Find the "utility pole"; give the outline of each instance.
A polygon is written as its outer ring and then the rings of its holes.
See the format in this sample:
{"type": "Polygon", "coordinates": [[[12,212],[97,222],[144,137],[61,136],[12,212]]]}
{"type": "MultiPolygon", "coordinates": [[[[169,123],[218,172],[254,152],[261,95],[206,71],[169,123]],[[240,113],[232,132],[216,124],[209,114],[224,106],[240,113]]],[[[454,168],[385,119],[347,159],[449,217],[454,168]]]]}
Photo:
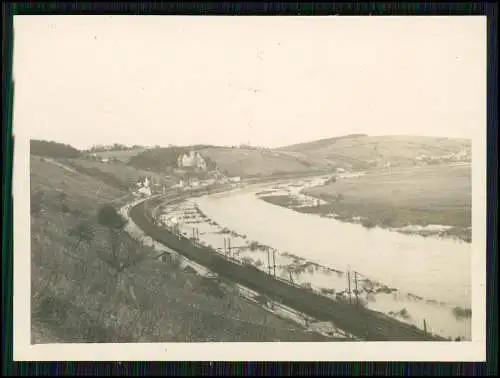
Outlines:
{"type": "Polygon", "coordinates": [[[271,271],[270,256],[270,251],[268,247],[267,249],[268,265],[268,274],[271,275],[271,271]]]}
{"type": "Polygon", "coordinates": [[[424,333],[426,336],[427,334],[427,324],[425,319],[423,319],[424,333]]]}
{"type": "Polygon", "coordinates": [[[231,241],[230,237],[229,239],[228,237],[228,253],[231,258],[235,257],[233,255],[232,257],[231,241]]]}
{"type": "Polygon", "coordinates": [[[350,270],[347,271],[348,286],[348,290],[349,304],[352,304],[351,299],[351,287],[350,274],[350,270]]]}
{"type": "Polygon", "coordinates": [[[276,250],[273,249],[273,272],[275,278],[276,276],[276,262],[275,258],[276,250]]]}
{"type": "Polygon", "coordinates": [[[226,246],[227,240],[224,236],[224,254],[227,258],[227,250],[226,246]]]}
{"type": "Polygon", "coordinates": [[[355,276],[355,291],[356,301],[356,305],[359,305],[358,290],[357,273],[356,271],[354,272],[355,276]]]}

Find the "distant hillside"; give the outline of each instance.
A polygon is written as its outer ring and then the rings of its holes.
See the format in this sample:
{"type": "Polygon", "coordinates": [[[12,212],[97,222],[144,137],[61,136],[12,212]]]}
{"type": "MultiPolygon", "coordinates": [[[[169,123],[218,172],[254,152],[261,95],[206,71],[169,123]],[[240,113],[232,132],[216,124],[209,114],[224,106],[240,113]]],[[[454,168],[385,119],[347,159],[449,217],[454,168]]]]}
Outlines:
{"type": "Polygon", "coordinates": [[[48,157],[53,158],[75,158],[80,156],[81,152],[75,148],[69,145],[56,142],[32,139],[30,142],[30,154],[38,156],[48,157]]]}
{"type": "Polygon", "coordinates": [[[268,176],[277,174],[298,173],[308,173],[322,169],[328,169],[327,165],[304,156],[299,153],[292,153],[285,151],[278,151],[270,149],[241,148],[219,147],[210,147],[199,151],[201,155],[211,158],[217,165],[221,169],[225,171],[230,175],[248,176],[268,176]]]}
{"type": "Polygon", "coordinates": [[[95,156],[101,158],[115,159],[115,160],[123,162],[128,163],[131,158],[148,149],[140,147],[141,148],[137,148],[125,150],[109,150],[97,152],[87,152],[86,156],[95,156]]]}
{"type": "Polygon", "coordinates": [[[325,139],[283,147],[278,150],[298,152],[313,160],[322,160],[327,163],[344,167],[360,168],[379,167],[387,164],[396,165],[410,165],[424,163],[435,163],[449,161],[470,161],[471,140],[459,139],[417,136],[370,136],[359,134],[325,139]]]}
{"type": "Polygon", "coordinates": [[[150,169],[159,172],[163,172],[166,170],[177,167],[177,160],[180,155],[188,153],[191,150],[197,150],[202,155],[206,162],[208,169],[215,169],[216,163],[208,156],[204,155],[202,150],[196,148],[180,147],[162,147],[160,148],[156,148],[145,150],[130,158],[129,161],[129,165],[142,169],[150,169]]]}

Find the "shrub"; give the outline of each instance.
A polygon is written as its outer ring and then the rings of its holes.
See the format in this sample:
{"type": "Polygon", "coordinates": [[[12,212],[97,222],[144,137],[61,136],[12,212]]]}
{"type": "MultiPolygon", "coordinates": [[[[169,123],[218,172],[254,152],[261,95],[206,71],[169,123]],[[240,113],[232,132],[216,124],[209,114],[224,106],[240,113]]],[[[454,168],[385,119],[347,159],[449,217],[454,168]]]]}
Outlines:
{"type": "Polygon", "coordinates": [[[119,213],[114,206],[108,204],[101,207],[98,212],[98,223],[103,226],[109,229],[116,230],[121,230],[126,225],[126,221],[119,213]]]}
{"type": "Polygon", "coordinates": [[[61,206],[61,212],[64,214],[66,214],[70,212],[70,208],[69,207],[66,203],[62,203],[61,206]]]}

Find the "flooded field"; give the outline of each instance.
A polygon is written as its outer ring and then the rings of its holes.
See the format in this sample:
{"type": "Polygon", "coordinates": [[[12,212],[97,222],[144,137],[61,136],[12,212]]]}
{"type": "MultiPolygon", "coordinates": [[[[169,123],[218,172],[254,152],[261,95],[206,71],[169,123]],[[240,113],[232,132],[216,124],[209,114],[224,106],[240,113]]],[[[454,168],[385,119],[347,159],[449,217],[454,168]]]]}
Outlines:
{"type": "MultiPolygon", "coordinates": [[[[336,300],[347,300],[394,317],[428,331],[445,337],[470,339],[470,260],[471,246],[465,242],[404,234],[377,228],[367,229],[357,224],[341,222],[335,219],[300,213],[259,200],[259,196],[293,192],[299,196],[302,189],[320,184],[324,179],[257,188],[235,190],[231,192],[191,199],[180,204],[159,208],[159,219],[165,227],[178,229],[184,236],[192,238],[195,242],[211,247],[246,264],[251,264],[290,283],[308,287],[336,300]]],[[[298,198],[307,206],[318,200],[303,196],[298,198]]]]}

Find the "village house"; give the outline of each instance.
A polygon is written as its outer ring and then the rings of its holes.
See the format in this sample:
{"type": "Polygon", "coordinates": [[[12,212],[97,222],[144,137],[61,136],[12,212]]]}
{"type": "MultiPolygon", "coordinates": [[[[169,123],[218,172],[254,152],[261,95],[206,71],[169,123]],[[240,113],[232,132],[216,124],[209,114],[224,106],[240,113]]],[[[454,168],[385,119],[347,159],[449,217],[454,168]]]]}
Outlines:
{"type": "Polygon", "coordinates": [[[151,184],[151,180],[147,177],[146,176],[143,180],[139,180],[136,184],[138,188],[134,194],[134,195],[139,196],[151,196],[152,194],[152,190],[150,184],[151,184]]]}

